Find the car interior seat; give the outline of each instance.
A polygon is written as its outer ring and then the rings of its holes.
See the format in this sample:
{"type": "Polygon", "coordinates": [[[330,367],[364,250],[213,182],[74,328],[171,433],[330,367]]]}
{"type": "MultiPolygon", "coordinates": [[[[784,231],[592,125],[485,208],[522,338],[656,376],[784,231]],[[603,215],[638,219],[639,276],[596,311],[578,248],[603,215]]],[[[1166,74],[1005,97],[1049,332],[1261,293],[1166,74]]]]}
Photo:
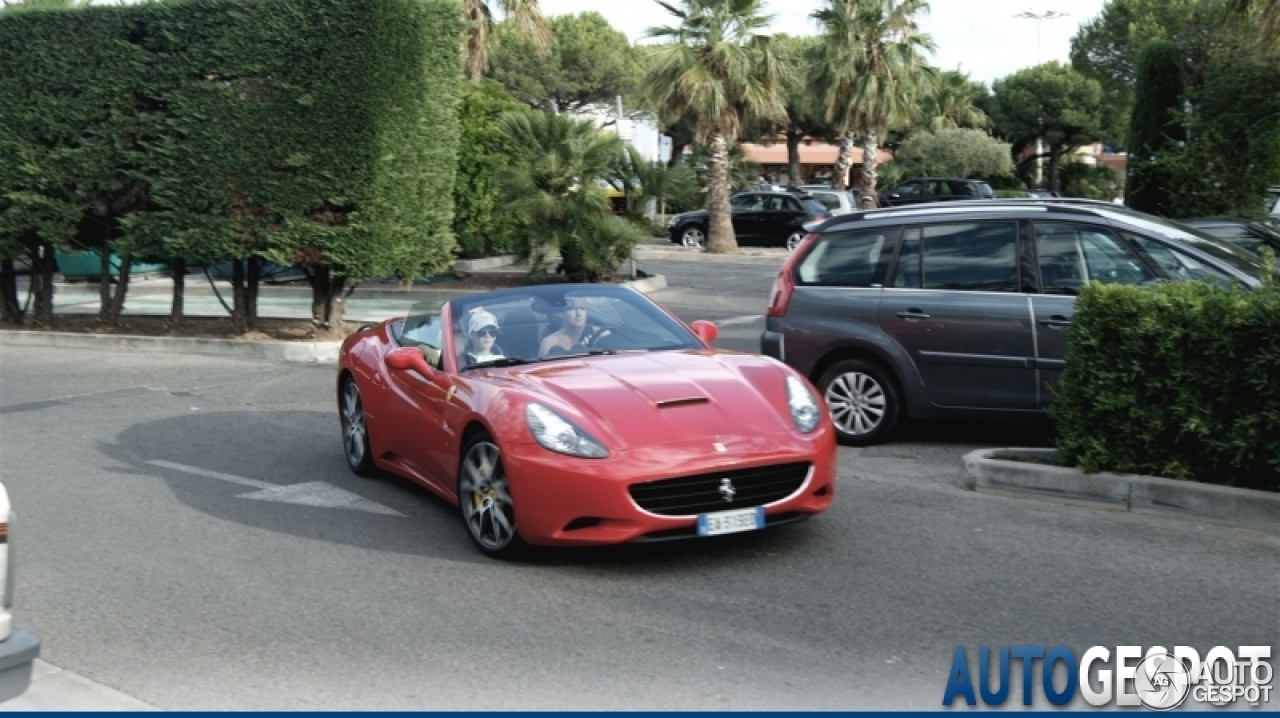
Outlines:
{"type": "Polygon", "coordinates": [[[535,313],[527,309],[518,309],[508,312],[499,322],[500,330],[498,339],[506,350],[504,356],[527,358],[536,357],[541,339],[540,323],[535,313]]]}

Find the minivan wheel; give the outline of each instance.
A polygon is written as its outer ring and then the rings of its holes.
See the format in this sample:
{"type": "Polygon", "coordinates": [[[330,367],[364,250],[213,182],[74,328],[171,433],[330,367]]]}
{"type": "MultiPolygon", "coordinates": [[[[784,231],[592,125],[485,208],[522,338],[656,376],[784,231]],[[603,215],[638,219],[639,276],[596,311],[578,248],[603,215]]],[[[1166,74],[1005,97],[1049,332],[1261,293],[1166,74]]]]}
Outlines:
{"type": "Polygon", "coordinates": [[[891,375],[877,364],[862,359],[852,359],[836,363],[820,378],[819,387],[826,402],[840,442],[847,445],[860,446],[873,445],[885,441],[895,428],[903,412],[901,398],[891,375]]]}

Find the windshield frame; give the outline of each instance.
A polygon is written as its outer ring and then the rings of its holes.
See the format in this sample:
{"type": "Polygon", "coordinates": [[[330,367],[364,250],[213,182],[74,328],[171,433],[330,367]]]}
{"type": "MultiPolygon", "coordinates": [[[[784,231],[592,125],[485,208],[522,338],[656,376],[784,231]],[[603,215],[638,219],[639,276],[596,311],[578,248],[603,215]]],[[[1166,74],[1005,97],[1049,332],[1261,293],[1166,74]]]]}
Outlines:
{"type": "MultiPolygon", "coordinates": [[[[452,362],[454,374],[495,367],[554,362],[564,359],[623,354],[703,349],[707,347],[685,323],[660,304],[634,289],[623,285],[596,283],[548,283],[487,292],[451,299],[446,304],[449,339],[452,345],[446,361],[452,362]],[[550,318],[572,298],[579,296],[620,303],[645,316],[655,329],[661,329],[670,335],[662,346],[638,346],[627,343],[622,333],[609,345],[590,346],[585,350],[536,356],[504,356],[503,359],[521,359],[520,363],[497,361],[466,365],[460,358],[466,344],[458,345],[462,318],[475,308],[497,308],[515,301],[529,299],[529,308],[505,309],[499,325],[500,332],[509,311],[531,311],[535,317],[539,341],[546,337],[545,330],[555,325],[550,318]]],[[[593,307],[587,311],[589,325],[607,330],[624,329],[650,334],[627,323],[624,317],[612,317],[593,307]]],[[[599,331],[594,335],[604,338],[609,332],[599,331]]]]}

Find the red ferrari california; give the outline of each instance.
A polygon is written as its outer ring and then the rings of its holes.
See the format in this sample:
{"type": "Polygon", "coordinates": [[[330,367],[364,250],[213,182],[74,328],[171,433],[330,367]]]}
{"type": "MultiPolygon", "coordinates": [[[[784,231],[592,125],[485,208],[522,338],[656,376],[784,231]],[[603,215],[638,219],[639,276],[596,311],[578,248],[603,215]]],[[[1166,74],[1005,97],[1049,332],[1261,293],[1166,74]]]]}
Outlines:
{"type": "Polygon", "coordinates": [[[417,482],[459,507],[463,524],[482,553],[507,558],[528,545],[593,545],[699,537],[761,529],[810,517],[828,508],[835,490],[835,437],[828,413],[803,375],[770,358],[709,348],[717,328],[704,320],[687,326],[635,289],[609,285],[551,284],[472,295],[367,328],[348,337],[341,349],[336,385],[347,464],[359,476],[385,470],[417,482]]]}

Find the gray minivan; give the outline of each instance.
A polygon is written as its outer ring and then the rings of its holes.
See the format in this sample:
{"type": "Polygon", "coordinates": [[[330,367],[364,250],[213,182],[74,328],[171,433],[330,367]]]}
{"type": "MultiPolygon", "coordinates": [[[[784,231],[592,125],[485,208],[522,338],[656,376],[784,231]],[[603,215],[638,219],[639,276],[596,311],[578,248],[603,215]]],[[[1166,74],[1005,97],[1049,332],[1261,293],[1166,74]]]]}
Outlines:
{"type": "Polygon", "coordinates": [[[1065,368],[1065,329],[1071,322],[1075,295],[1088,281],[1133,284],[1200,278],[1257,287],[1262,267],[1254,255],[1194,229],[1108,203],[1057,199],[1028,199],[882,209],[841,216],[818,225],[782,267],[773,288],[760,350],[806,374],[823,394],[840,437],[846,444],[867,445],[884,441],[902,418],[1011,418],[1041,412],[1053,398],[1046,387],[1065,368]]]}

